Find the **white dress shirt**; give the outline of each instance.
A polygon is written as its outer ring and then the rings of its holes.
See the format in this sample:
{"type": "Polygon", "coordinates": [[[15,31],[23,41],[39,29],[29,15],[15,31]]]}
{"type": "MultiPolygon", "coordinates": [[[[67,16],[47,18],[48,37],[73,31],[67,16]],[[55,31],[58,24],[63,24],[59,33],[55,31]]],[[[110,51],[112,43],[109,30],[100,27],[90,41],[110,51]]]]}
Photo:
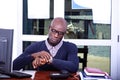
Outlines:
{"type": "Polygon", "coordinates": [[[51,46],[46,39],[45,43],[47,47],[50,52],[50,53],[52,56],[53,58],[57,53],[57,52],[62,45],[63,43],[63,41],[59,41],[61,42],[55,46],[51,46]]]}

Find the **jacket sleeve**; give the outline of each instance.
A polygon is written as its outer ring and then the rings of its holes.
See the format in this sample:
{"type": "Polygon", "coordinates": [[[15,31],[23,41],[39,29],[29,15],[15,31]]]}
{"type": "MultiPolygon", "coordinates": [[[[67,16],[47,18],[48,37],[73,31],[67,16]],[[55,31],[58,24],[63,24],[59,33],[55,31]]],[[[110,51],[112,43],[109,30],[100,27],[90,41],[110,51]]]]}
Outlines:
{"type": "Polygon", "coordinates": [[[29,55],[21,54],[20,56],[16,58],[13,62],[13,70],[19,70],[25,67],[25,65],[29,64],[33,59],[31,55],[29,55]]]}
{"type": "Polygon", "coordinates": [[[33,61],[33,57],[30,55],[33,53],[37,50],[37,47],[33,47],[37,45],[34,43],[32,44],[26,48],[24,52],[13,61],[13,70],[19,70],[23,68],[27,65],[31,63],[33,61]]]}

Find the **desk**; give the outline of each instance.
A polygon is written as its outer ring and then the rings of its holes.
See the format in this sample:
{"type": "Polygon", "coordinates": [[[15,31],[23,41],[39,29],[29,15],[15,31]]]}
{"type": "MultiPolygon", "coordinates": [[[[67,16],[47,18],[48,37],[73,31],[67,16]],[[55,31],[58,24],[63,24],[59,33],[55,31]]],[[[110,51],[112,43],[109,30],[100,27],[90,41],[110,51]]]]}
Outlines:
{"type": "MultiPolygon", "coordinates": [[[[20,79],[16,78],[4,79],[1,80],[51,80],[49,75],[51,75],[49,74],[53,72],[49,71],[37,71],[37,73],[36,71],[33,79],[31,78],[24,78],[20,79]]],[[[71,76],[72,77],[70,77],[67,79],[64,80],[79,80],[79,78],[77,76],[76,78],[71,76]]],[[[75,76],[75,74],[71,74],[74,76],[75,76]]],[[[62,80],[63,80],[63,79],[62,78],[62,80]]]]}

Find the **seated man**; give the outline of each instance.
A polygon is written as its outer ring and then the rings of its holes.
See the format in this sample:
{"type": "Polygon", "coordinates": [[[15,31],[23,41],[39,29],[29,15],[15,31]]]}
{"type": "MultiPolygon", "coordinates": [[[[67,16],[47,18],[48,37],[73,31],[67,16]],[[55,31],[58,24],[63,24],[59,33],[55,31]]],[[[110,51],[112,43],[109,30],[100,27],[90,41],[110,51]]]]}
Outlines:
{"type": "Polygon", "coordinates": [[[78,52],[77,47],[75,44],[65,41],[62,40],[63,37],[66,32],[67,28],[67,23],[65,19],[58,17],[56,18],[54,18],[49,27],[49,29],[48,38],[46,40],[38,42],[36,42],[27,47],[24,52],[13,61],[13,70],[19,70],[23,68],[27,65],[31,63],[33,67],[34,68],[38,70],[66,70],[72,73],[72,72],[76,72],[78,70],[79,62],[77,55],[78,52]]]}

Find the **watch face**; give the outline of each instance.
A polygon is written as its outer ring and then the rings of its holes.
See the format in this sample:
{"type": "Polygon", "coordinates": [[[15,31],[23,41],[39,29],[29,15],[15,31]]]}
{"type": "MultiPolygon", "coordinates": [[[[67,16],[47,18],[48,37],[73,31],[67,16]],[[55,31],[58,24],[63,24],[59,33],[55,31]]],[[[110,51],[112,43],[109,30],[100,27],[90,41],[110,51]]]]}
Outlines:
{"type": "Polygon", "coordinates": [[[60,75],[60,73],[53,73],[50,75],[60,75]]]}

